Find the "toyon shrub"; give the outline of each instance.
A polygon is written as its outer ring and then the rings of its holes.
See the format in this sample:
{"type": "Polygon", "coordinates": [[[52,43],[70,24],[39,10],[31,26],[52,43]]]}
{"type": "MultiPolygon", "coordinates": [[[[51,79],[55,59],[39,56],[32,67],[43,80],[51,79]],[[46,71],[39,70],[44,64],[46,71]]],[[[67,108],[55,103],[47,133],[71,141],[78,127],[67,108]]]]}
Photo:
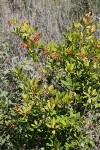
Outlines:
{"type": "MultiPolygon", "coordinates": [[[[71,27],[67,29],[64,35],[65,41],[58,44],[54,42],[46,44],[44,44],[41,40],[42,33],[38,33],[38,28],[32,29],[29,22],[23,21],[19,26],[17,21],[13,26],[14,30],[14,34],[18,36],[22,40],[21,47],[23,49],[27,49],[27,53],[30,58],[32,58],[33,62],[38,65],[36,72],[40,74],[36,77],[32,77],[25,73],[24,69],[17,66],[16,67],[13,72],[13,76],[17,79],[18,83],[17,88],[21,89],[20,90],[20,97],[18,101],[11,102],[11,104],[7,103],[2,98],[0,104],[1,108],[0,118],[1,140],[1,149],[4,149],[15,150],[13,149],[26,150],[36,149],[43,150],[95,150],[99,148],[99,124],[100,92],[100,41],[95,35],[96,30],[97,26],[92,20],[92,16],[90,13],[86,14],[81,23],[73,22],[71,27]]],[[[9,25],[10,27],[13,23],[9,21],[9,25]]]]}

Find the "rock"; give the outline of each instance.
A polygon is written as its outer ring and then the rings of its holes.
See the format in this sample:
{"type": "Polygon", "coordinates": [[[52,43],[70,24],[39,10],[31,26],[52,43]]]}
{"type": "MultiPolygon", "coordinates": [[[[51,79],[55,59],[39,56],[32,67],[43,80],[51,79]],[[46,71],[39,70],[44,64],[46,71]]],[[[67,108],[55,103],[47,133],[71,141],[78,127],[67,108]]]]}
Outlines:
{"type": "Polygon", "coordinates": [[[26,0],[1,0],[0,3],[0,10],[1,22],[2,24],[0,25],[2,30],[9,32],[9,29],[7,25],[7,21],[13,18],[17,18],[19,20],[26,20],[30,21],[31,25],[34,27],[38,26],[40,30],[43,34],[44,35],[43,38],[45,41],[51,41],[52,39],[56,41],[58,41],[62,39],[62,32],[65,31],[66,28],[69,23],[70,23],[69,12],[71,8],[71,4],[70,1],[64,0],[26,0]]]}

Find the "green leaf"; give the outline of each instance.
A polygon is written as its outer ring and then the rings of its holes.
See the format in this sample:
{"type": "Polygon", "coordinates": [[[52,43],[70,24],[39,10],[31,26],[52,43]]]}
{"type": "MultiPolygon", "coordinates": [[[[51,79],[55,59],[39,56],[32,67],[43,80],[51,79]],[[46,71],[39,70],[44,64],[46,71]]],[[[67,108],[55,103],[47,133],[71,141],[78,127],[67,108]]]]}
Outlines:
{"type": "Polygon", "coordinates": [[[53,135],[56,135],[54,134],[56,133],[54,129],[52,132],[53,135]]]}
{"type": "Polygon", "coordinates": [[[90,97],[88,100],[89,105],[92,101],[92,99],[90,97]]]}
{"type": "Polygon", "coordinates": [[[63,80],[61,80],[61,83],[66,86],[68,86],[72,84],[70,83],[69,83],[63,80]]]}
{"type": "Polygon", "coordinates": [[[96,103],[95,106],[96,108],[100,108],[100,103],[96,103]]]}

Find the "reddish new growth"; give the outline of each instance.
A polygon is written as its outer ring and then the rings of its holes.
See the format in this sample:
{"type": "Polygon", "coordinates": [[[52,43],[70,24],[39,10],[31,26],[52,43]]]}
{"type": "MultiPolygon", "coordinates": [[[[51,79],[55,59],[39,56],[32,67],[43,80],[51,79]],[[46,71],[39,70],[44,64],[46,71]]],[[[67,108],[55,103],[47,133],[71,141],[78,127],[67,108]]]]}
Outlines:
{"type": "Polygon", "coordinates": [[[73,55],[73,50],[71,49],[67,49],[67,53],[71,55],[72,53],[73,55]]]}
{"type": "Polygon", "coordinates": [[[54,60],[58,59],[59,60],[63,59],[62,58],[61,54],[59,52],[55,52],[53,51],[49,53],[50,57],[54,60]]]}
{"type": "Polygon", "coordinates": [[[30,28],[30,22],[26,21],[27,20],[22,20],[21,25],[21,26],[28,25],[30,28]]]}
{"type": "Polygon", "coordinates": [[[14,110],[16,113],[20,112],[20,106],[16,106],[14,109],[14,110]]]}
{"type": "Polygon", "coordinates": [[[29,42],[28,41],[24,41],[21,45],[22,48],[29,48],[29,42]]]}
{"type": "Polygon", "coordinates": [[[91,19],[89,18],[87,18],[86,23],[87,25],[92,23],[91,19]]]}
{"type": "Polygon", "coordinates": [[[87,25],[92,23],[91,16],[92,18],[92,11],[89,12],[85,14],[86,22],[87,25]]]}
{"type": "Polygon", "coordinates": [[[43,52],[45,56],[46,55],[50,56],[53,60],[58,60],[56,59],[61,60],[62,58],[62,57],[60,53],[59,52],[51,51],[47,48],[46,49],[45,48],[43,52]]]}
{"type": "Polygon", "coordinates": [[[49,49],[47,48],[46,49],[45,48],[43,52],[46,56],[49,52],[49,49]]]}
{"type": "Polygon", "coordinates": [[[91,11],[87,13],[86,12],[85,17],[91,17],[92,15],[92,11],[91,11]]]}
{"type": "Polygon", "coordinates": [[[35,43],[37,43],[41,38],[42,34],[40,33],[36,35],[33,35],[31,38],[31,40],[35,43]]]}
{"type": "Polygon", "coordinates": [[[96,48],[100,49],[100,45],[97,45],[96,48]]]}
{"type": "Polygon", "coordinates": [[[13,20],[8,20],[7,25],[8,23],[8,25],[10,28],[13,24],[13,20]]]}

